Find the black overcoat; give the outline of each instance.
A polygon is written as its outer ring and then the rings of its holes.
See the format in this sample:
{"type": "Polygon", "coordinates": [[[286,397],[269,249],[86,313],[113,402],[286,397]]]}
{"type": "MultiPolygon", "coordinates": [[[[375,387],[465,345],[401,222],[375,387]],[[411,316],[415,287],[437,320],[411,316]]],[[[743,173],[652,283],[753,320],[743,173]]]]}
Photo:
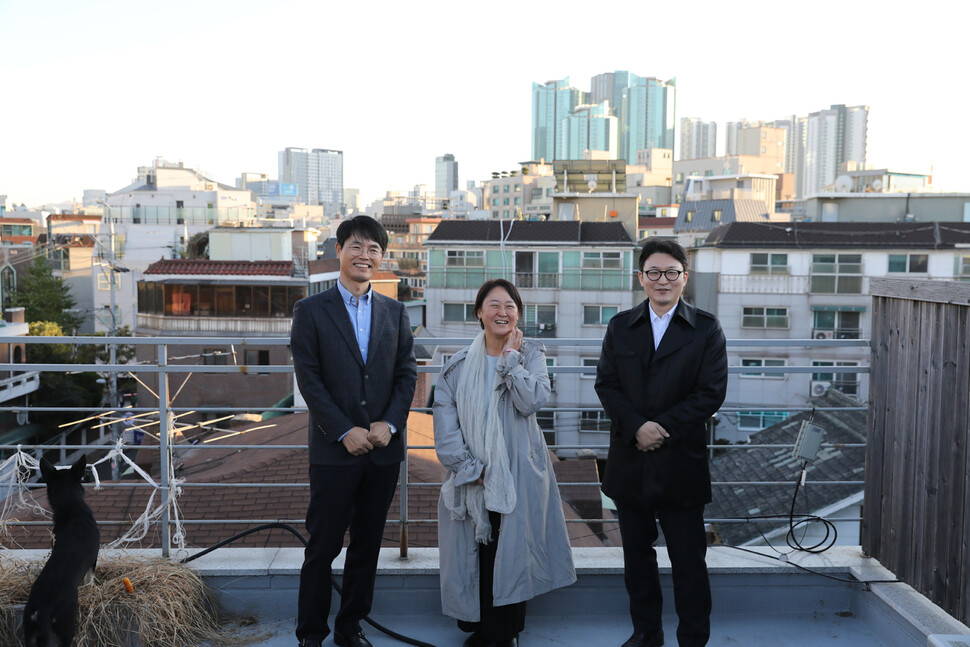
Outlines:
{"type": "Polygon", "coordinates": [[[614,500],[653,507],[702,505],[711,501],[711,482],[706,449],[708,420],[724,401],[727,385],[727,360],[724,335],[716,317],[681,300],[658,348],[654,349],[652,328],[646,301],[630,310],[619,313],[609,322],[597,370],[595,389],[611,422],[610,447],[602,483],[602,491],[614,500]],[[636,448],[635,433],[646,421],[655,421],[671,435],[658,450],[642,452],[636,448]]]}

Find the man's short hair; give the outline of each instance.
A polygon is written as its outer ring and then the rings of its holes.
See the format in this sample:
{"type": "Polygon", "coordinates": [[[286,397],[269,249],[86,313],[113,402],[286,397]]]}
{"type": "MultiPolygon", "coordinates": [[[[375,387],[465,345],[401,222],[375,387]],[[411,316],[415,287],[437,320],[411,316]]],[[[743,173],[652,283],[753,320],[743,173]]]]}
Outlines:
{"type": "Polygon", "coordinates": [[[659,253],[668,254],[681,263],[684,271],[688,270],[688,263],[687,254],[684,248],[680,244],[675,241],[667,239],[650,238],[646,240],[640,252],[638,264],[638,269],[642,271],[644,264],[648,257],[655,253],[659,253]]]}
{"type": "Polygon", "coordinates": [[[359,215],[352,218],[344,220],[338,227],[336,232],[337,244],[343,247],[346,240],[355,234],[363,239],[375,242],[380,245],[382,252],[386,252],[388,241],[388,236],[382,225],[372,217],[364,215],[359,215]]]}
{"type": "MultiPolygon", "coordinates": [[[[485,299],[489,292],[497,287],[505,289],[516,305],[520,320],[524,315],[524,306],[520,294],[515,285],[505,279],[498,278],[486,281],[480,288],[477,295],[474,306],[474,313],[477,317],[478,313],[483,309],[485,299]]],[[[479,318],[481,328],[484,329],[484,322],[479,318]]]]}

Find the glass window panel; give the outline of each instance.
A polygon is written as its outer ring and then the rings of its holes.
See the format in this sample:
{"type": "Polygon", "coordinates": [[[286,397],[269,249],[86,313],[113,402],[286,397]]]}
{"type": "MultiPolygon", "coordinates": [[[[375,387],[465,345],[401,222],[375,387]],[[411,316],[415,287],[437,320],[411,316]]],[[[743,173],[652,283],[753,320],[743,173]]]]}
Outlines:
{"type": "Polygon", "coordinates": [[[899,254],[889,254],[888,272],[906,272],[906,256],[899,254]]]}
{"type": "Polygon", "coordinates": [[[214,315],[215,299],[215,286],[199,286],[199,316],[209,316],[214,315]]]}
{"type": "Polygon", "coordinates": [[[909,271],[917,273],[926,273],[928,270],[928,255],[922,254],[916,254],[914,255],[910,255],[909,260],[909,271]]]}
{"type": "Polygon", "coordinates": [[[270,286],[254,286],[253,291],[254,306],[252,316],[259,317],[269,317],[270,309],[270,286]]]}
{"type": "Polygon", "coordinates": [[[244,317],[252,317],[253,309],[252,286],[235,286],[235,316],[244,317]]]}
{"type": "Polygon", "coordinates": [[[287,295],[285,286],[271,286],[270,297],[270,317],[287,317],[287,295]]]}

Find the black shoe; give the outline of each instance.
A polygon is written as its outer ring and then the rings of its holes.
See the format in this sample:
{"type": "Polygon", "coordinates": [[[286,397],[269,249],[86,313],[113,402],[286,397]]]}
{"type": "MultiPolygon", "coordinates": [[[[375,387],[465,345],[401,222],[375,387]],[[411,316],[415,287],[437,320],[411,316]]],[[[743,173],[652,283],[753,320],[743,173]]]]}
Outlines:
{"type": "Polygon", "coordinates": [[[372,647],[372,645],[366,638],[363,631],[359,630],[355,633],[351,634],[343,634],[334,630],[333,635],[334,641],[338,647],[372,647]]]}
{"type": "Polygon", "coordinates": [[[475,646],[488,647],[518,647],[518,641],[517,636],[510,639],[495,641],[488,641],[483,638],[481,643],[474,643],[475,646]]]}
{"type": "Polygon", "coordinates": [[[322,640],[306,638],[301,640],[300,641],[298,647],[322,647],[322,640]]]}
{"type": "Polygon", "coordinates": [[[658,643],[654,640],[648,640],[646,634],[634,632],[627,641],[623,643],[621,647],[661,647],[663,644],[662,637],[658,643]]]}
{"type": "Polygon", "coordinates": [[[481,634],[477,630],[467,637],[463,644],[463,647],[485,647],[488,643],[481,634]]]}

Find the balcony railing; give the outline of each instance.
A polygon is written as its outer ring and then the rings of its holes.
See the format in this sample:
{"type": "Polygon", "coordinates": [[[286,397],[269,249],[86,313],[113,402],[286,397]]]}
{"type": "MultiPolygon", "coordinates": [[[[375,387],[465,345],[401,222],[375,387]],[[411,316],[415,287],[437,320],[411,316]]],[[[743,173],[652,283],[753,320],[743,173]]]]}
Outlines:
{"type": "Polygon", "coordinates": [[[288,335],[292,324],[291,317],[269,317],[263,318],[217,317],[168,316],[138,313],[137,318],[138,329],[156,330],[165,333],[214,333],[220,335],[288,335]]]}
{"type": "MultiPolygon", "coordinates": [[[[159,445],[139,449],[159,452],[160,475],[157,483],[133,483],[126,481],[107,484],[111,487],[156,488],[161,511],[155,524],[161,528],[161,552],[167,558],[172,548],[173,501],[180,491],[190,488],[308,488],[307,483],[247,482],[219,483],[175,480],[174,458],[179,450],[279,450],[306,449],[306,445],[208,444],[202,442],[189,446],[178,441],[185,428],[176,429],[176,418],[193,413],[213,417],[236,413],[272,410],[282,413],[305,412],[305,407],[240,407],[231,405],[192,407],[173,406],[169,378],[176,378],[182,383],[191,373],[247,374],[252,367],[240,365],[213,365],[169,363],[169,348],[188,346],[232,346],[238,350],[255,343],[261,347],[289,345],[289,337],[266,337],[255,340],[238,337],[0,337],[0,343],[87,344],[102,346],[106,344],[145,345],[154,347],[157,362],[114,365],[96,364],[0,364],[0,371],[20,370],[62,372],[95,371],[107,376],[113,373],[130,375],[140,380],[147,375],[158,375],[157,406],[139,406],[125,409],[126,414],[147,416],[158,429],[159,445]]],[[[409,483],[407,457],[401,467],[400,518],[388,521],[401,527],[401,555],[407,555],[409,526],[437,523],[435,519],[415,516],[408,511],[408,493],[417,488],[438,488],[442,483],[409,483]]],[[[866,340],[729,340],[729,346],[780,347],[867,346],[866,340]]],[[[867,373],[866,366],[784,366],[758,368],[764,374],[867,373]]],[[[39,454],[47,450],[60,450],[62,463],[68,450],[87,450],[91,462],[96,451],[105,451],[103,443],[71,445],[64,442],[59,445],[0,445],[0,451],[25,450],[39,454]]],[[[606,430],[598,407],[559,406],[552,409],[587,418],[582,428],[606,430]]],[[[180,522],[185,525],[221,523],[242,525],[266,522],[268,520],[194,518],[191,510],[185,510],[180,522]]],[[[598,349],[603,341],[599,338],[579,339],[553,339],[546,340],[546,345],[598,349]]],[[[608,439],[607,433],[593,433],[597,445],[550,445],[551,450],[606,450],[608,439]]],[[[70,411],[89,421],[115,411],[107,409],[92,417],[90,408],[31,407],[35,411],[70,411]]],[[[714,487],[788,485],[781,481],[753,481],[742,476],[739,480],[715,482],[714,487]]],[[[739,451],[768,448],[787,448],[791,445],[710,445],[711,451],[739,451]]],[[[595,374],[595,366],[549,366],[550,374],[595,374]]],[[[863,486],[863,480],[808,479],[812,486],[863,486]]],[[[422,345],[465,346],[472,340],[465,338],[421,339],[422,345]]],[[[259,366],[260,373],[293,373],[292,365],[259,366]]],[[[599,482],[559,482],[561,488],[599,487],[599,482]]],[[[570,519],[569,523],[603,524],[615,521],[607,518],[570,519]]],[[[811,411],[811,407],[772,407],[776,411],[811,411]]],[[[721,412],[735,414],[753,407],[722,407],[721,412]]],[[[441,366],[418,366],[418,373],[436,373],[441,366]]],[[[837,411],[866,411],[866,406],[838,407],[837,411]]],[[[735,375],[752,369],[733,365],[728,372],[735,375]]],[[[409,444],[408,450],[433,450],[433,446],[409,444]]],[[[21,406],[0,406],[0,411],[23,411],[21,406]]],[[[837,451],[865,445],[841,443],[837,451]]],[[[717,519],[718,523],[742,523],[742,519],[717,519]]],[[[125,520],[104,520],[105,525],[123,525],[125,520]]],[[[302,523],[302,519],[271,519],[294,524],[302,523]]],[[[13,525],[35,525],[42,522],[9,522],[13,525]]],[[[857,516],[832,521],[859,522],[857,516]]],[[[138,447],[120,444],[115,448],[133,450],[138,447]]],[[[427,408],[416,408],[412,411],[429,412],[427,408]]]]}
{"type": "Polygon", "coordinates": [[[487,280],[493,278],[506,278],[520,288],[556,289],[590,291],[623,291],[640,289],[635,273],[621,269],[570,269],[557,273],[514,272],[500,268],[457,268],[453,267],[443,268],[439,266],[430,268],[428,272],[428,288],[446,288],[477,289],[487,280]]]}

